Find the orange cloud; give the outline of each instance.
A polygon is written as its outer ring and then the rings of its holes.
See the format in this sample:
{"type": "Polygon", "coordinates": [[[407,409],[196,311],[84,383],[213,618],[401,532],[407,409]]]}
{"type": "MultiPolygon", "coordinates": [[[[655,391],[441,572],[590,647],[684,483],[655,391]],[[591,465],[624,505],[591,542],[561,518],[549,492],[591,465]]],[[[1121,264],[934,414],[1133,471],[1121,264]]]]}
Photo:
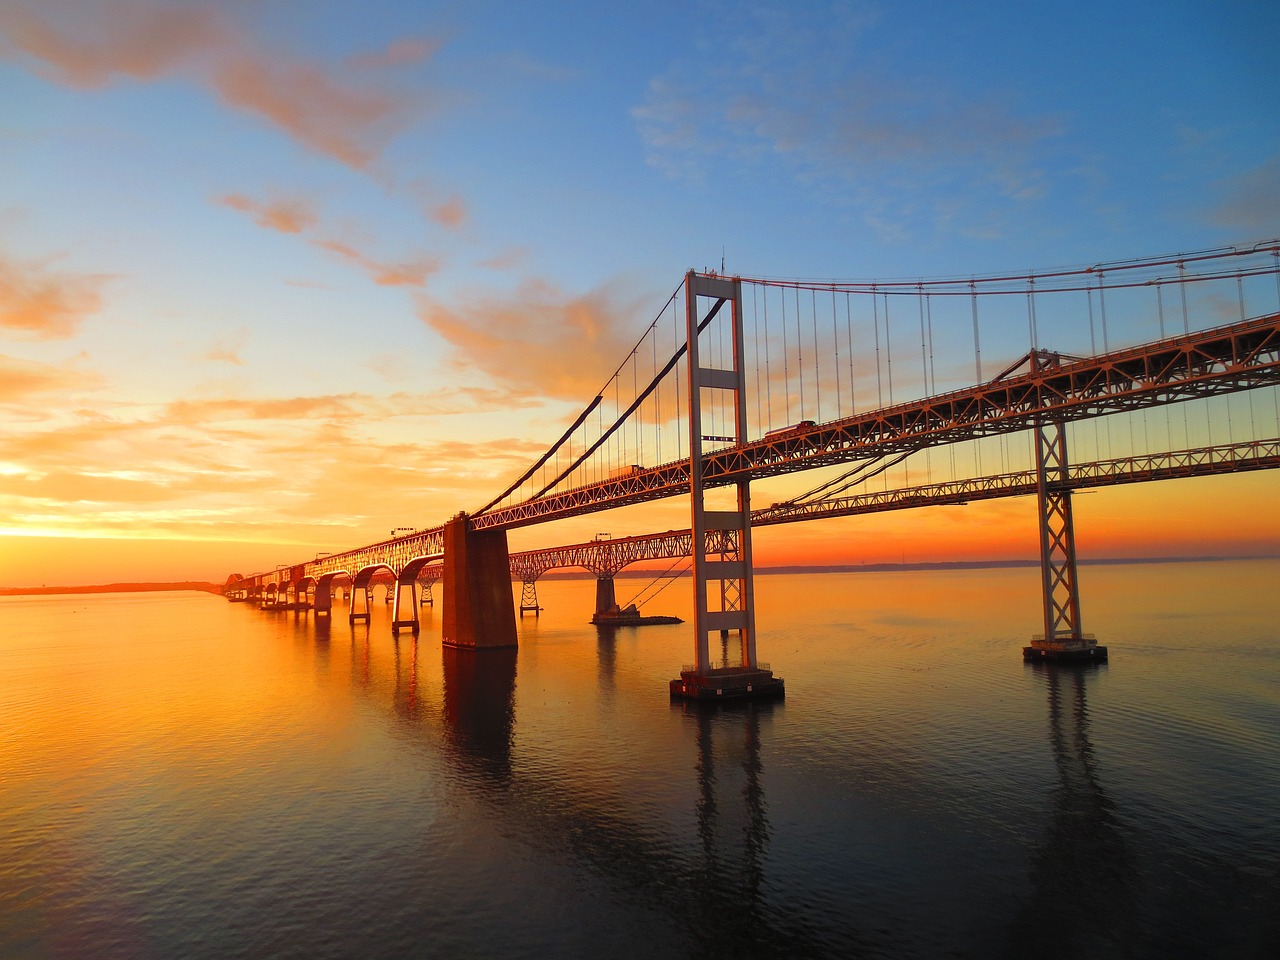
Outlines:
{"type": "Polygon", "coordinates": [[[418,317],[460,351],[459,366],[477,369],[509,387],[536,395],[581,402],[590,398],[616,366],[619,358],[627,355],[641,326],[637,319],[645,299],[636,296],[623,303],[617,289],[602,288],[580,296],[566,295],[543,281],[527,281],[509,300],[482,295],[468,299],[465,307],[450,307],[421,296],[418,302],[418,317]]]}
{"type": "Polygon", "coordinates": [[[359,170],[368,167],[395,134],[408,125],[413,110],[409,98],[383,91],[357,89],[330,77],[323,69],[309,64],[282,62],[245,56],[218,65],[212,72],[212,86],[226,103],[265,118],[303,144],[359,170]]]}
{"type": "Polygon", "coordinates": [[[295,197],[278,199],[263,203],[254,200],[242,194],[233,193],[217,198],[217,202],[230,208],[249,214],[259,226],[285,233],[298,234],[311,227],[318,221],[311,204],[303,198],[295,197]]]}
{"type": "Polygon", "coordinates": [[[0,355],[0,402],[8,403],[21,400],[33,394],[63,391],[77,386],[94,385],[97,378],[87,378],[84,374],[46,364],[0,355]]]}
{"type": "Polygon", "coordinates": [[[193,7],[176,8],[138,2],[107,2],[90,5],[44,0],[38,4],[14,5],[0,13],[0,29],[14,48],[43,63],[45,75],[73,87],[88,88],[105,86],[118,73],[144,82],[161,78],[229,40],[226,25],[211,11],[193,7]]]}
{"type": "MultiPolygon", "coordinates": [[[[423,104],[420,96],[353,82],[338,69],[297,60],[277,51],[261,51],[218,5],[177,6],[150,0],[103,0],[91,5],[60,0],[20,1],[0,11],[0,33],[9,43],[0,53],[35,61],[35,71],[65,85],[81,88],[103,87],[119,76],[147,82],[174,76],[185,77],[212,89],[226,104],[261,117],[303,145],[359,170],[368,167],[392,138],[417,118],[423,104]]],[[[378,57],[406,62],[430,53],[419,39],[394,43],[378,57]]]]}
{"type": "Polygon", "coordinates": [[[349,244],[335,240],[314,240],[315,245],[365,269],[377,285],[385,286],[402,286],[425,287],[427,278],[439,269],[440,264],[437,259],[425,256],[399,263],[385,263],[374,260],[349,244]]]}
{"type": "Polygon", "coordinates": [[[102,300],[100,289],[108,278],[104,276],[62,273],[49,270],[43,263],[19,264],[0,255],[0,327],[17,331],[33,339],[45,340],[66,338],[74,335],[83,321],[101,308],[102,300]]]}
{"type": "Polygon", "coordinates": [[[466,209],[461,199],[455,196],[434,208],[430,213],[432,219],[441,225],[454,230],[459,227],[465,222],[467,214],[466,209]]]}

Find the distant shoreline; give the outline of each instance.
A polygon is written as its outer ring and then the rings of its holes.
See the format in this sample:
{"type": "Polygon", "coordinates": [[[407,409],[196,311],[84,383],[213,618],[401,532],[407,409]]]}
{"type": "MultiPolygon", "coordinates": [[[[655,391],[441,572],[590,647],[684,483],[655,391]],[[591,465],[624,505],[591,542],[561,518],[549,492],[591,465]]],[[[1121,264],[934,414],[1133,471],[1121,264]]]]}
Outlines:
{"type": "Polygon", "coordinates": [[[75,586],[51,586],[8,588],[0,588],[0,596],[111,593],[198,591],[222,595],[222,585],[210,582],[190,581],[164,583],[158,582],[119,583],[75,586]]]}
{"type": "MultiPolygon", "coordinates": [[[[1035,567],[1040,564],[1038,559],[1006,559],[985,561],[945,561],[910,563],[874,563],[831,565],[791,565],[755,568],[756,575],[849,573],[972,570],[1035,567]]],[[[201,581],[146,582],[72,586],[0,587],[0,596],[193,591],[222,595],[223,584],[201,581]]],[[[1266,560],[1280,559],[1280,554],[1245,556],[1208,556],[1080,559],[1078,563],[1083,566],[1190,563],[1266,560]]],[[[595,576],[587,571],[564,570],[543,574],[541,580],[591,580],[595,576]]],[[[662,573],[653,569],[620,570],[615,579],[652,578],[662,573]]],[[[672,577],[681,578],[691,575],[686,569],[672,577]]]]}

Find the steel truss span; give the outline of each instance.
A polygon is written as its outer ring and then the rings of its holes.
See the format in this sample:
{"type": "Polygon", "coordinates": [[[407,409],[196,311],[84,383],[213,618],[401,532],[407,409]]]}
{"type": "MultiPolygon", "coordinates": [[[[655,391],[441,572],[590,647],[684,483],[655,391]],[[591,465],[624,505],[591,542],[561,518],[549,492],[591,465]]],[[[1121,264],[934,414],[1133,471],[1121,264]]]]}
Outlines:
{"type": "MultiPolygon", "coordinates": [[[[799,428],[777,438],[765,438],[708,454],[703,461],[703,482],[710,487],[861,460],[914,452],[935,446],[1032,429],[1042,420],[1071,421],[1280,384],[1280,312],[1251,320],[1083,359],[1034,350],[1012,372],[977,386],[826,423],[799,428]],[[1015,372],[1024,365],[1030,372],[1015,372]]],[[[492,511],[470,520],[476,529],[508,529],[689,493],[689,462],[685,459],[492,511]]]]}
{"type": "MultiPolygon", "coordinates": [[[[971,501],[1036,495],[1038,482],[1036,469],[953,481],[921,485],[799,504],[777,504],[751,512],[753,528],[828,518],[943,505],[961,505],[971,501]]],[[[1077,490],[1143,482],[1280,468],[1280,438],[1073,464],[1068,465],[1066,488],[1077,490]]],[[[512,580],[530,583],[554,568],[584,568],[598,577],[612,576],[632,563],[688,557],[691,552],[691,531],[682,530],[536,549],[510,554],[512,580]]],[[[713,539],[725,536],[723,531],[708,532],[707,552],[726,550],[726,545],[713,539]]],[[[439,567],[424,569],[423,579],[439,577],[439,567]]]]}
{"type": "MultiPolygon", "coordinates": [[[[929,447],[1034,428],[1038,419],[1078,420],[1280,383],[1280,313],[1241,323],[1080,360],[1040,351],[1023,358],[1029,373],[1010,373],[971,388],[802,429],[712,453],[703,459],[706,485],[724,486],[746,476],[752,479],[921,451],[929,447]]],[[[648,469],[470,518],[476,529],[507,529],[596,512],[630,504],[689,494],[688,460],[648,469]]],[[[245,577],[241,582],[256,593],[272,583],[290,582],[377,567],[396,575],[413,561],[425,564],[440,559],[443,549],[443,525],[303,563],[245,577]]],[[[977,499],[990,489],[999,497],[1011,479],[987,477],[850,497],[845,513],[866,512],[881,502],[913,506],[977,499]]],[[[793,510],[787,520],[841,515],[822,508],[793,510]]],[[[765,510],[752,523],[784,522],[765,510]]],[[[1195,458],[1195,450],[1169,455],[1195,458]]],[[[1181,475],[1195,475],[1188,461],[1181,475]]],[[[1114,461],[1135,464],[1143,458],[1114,461]]]]}

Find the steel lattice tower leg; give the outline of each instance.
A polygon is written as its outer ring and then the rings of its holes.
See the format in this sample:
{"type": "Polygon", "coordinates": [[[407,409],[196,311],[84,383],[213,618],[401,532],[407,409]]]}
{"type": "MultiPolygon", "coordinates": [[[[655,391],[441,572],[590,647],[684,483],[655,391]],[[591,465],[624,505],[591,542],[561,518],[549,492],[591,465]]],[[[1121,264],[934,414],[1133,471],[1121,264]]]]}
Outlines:
{"type": "Polygon", "coordinates": [[[1081,632],[1077,567],[1065,427],[1062,420],[1040,420],[1036,426],[1037,495],[1044,622],[1044,634],[1024,650],[1024,659],[1089,660],[1107,659],[1107,648],[1098,646],[1094,637],[1081,632]]]}
{"type": "Polygon", "coordinates": [[[732,394],[734,436],[726,439],[739,445],[747,440],[745,362],[740,281],[688,273],[685,285],[687,333],[692,567],[694,590],[695,664],[670,683],[672,695],[697,699],[782,695],[783,683],[758,663],[756,655],[749,488],[749,480],[737,481],[735,509],[707,510],[703,477],[702,391],[710,389],[732,394]],[[699,353],[699,332],[728,306],[733,367],[727,370],[703,365],[699,353]],[[708,635],[714,630],[726,638],[736,632],[741,662],[712,665],[708,635]],[[716,301],[704,320],[701,315],[700,304],[702,297],[716,301]],[[709,607],[709,596],[717,595],[717,610],[709,607]],[[708,550],[708,534],[722,534],[712,538],[715,548],[708,550]],[[717,584],[714,594],[707,587],[717,584]]]}
{"type": "Polygon", "coordinates": [[[519,606],[519,612],[522,617],[527,612],[533,612],[536,617],[540,616],[541,607],[539,605],[536,590],[536,580],[523,580],[522,585],[522,591],[519,606]]]}

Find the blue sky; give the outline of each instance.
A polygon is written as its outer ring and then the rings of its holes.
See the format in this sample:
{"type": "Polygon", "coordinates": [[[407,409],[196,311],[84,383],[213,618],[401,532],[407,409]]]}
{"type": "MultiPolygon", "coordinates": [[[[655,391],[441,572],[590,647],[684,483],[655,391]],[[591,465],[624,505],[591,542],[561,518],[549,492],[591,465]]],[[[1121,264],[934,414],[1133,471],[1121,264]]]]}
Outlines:
{"type": "Polygon", "coordinates": [[[897,278],[1048,268],[1264,239],[1280,233],[1280,11],[1274,3],[874,4],[322,3],[0,0],[0,399],[8,426],[0,435],[0,531],[8,535],[347,545],[474,506],[538,453],[604,378],[689,267],[780,277],[897,278]]]}

